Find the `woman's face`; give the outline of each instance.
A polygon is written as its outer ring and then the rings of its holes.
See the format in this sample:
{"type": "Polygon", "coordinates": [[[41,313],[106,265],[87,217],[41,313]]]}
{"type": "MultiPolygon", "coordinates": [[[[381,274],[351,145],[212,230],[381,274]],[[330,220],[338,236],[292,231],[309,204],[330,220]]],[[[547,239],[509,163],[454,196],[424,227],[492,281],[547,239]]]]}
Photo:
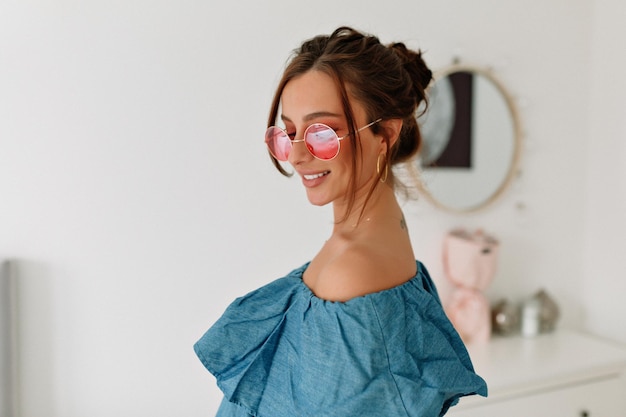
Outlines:
{"type": "MultiPolygon", "coordinates": [[[[357,202],[360,195],[366,196],[373,181],[376,181],[376,163],[378,156],[383,150],[381,137],[374,136],[370,128],[361,131],[358,139],[351,135],[342,140],[339,155],[330,161],[323,161],[316,158],[307,150],[304,142],[295,142],[289,156],[289,162],[300,176],[310,202],[315,205],[323,205],[333,202],[337,204],[347,204],[352,161],[355,156],[349,141],[360,140],[362,148],[362,158],[357,158],[357,202]]],[[[349,130],[345,116],[339,91],[332,78],[321,71],[311,70],[293,79],[286,84],[281,97],[282,109],[281,116],[288,134],[296,140],[301,139],[307,127],[314,123],[323,123],[334,129],[339,137],[347,135],[349,130]]],[[[367,118],[364,108],[358,101],[350,99],[358,129],[370,122],[367,118]]]]}

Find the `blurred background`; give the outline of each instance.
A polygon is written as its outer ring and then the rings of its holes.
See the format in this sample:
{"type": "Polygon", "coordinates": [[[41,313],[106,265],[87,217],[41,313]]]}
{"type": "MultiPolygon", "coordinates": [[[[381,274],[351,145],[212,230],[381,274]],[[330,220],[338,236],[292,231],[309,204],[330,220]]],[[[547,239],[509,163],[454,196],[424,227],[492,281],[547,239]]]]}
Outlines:
{"type": "Polygon", "coordinates": [[[378,35],[383,42],[401,41],[424,51],[424,58],[435,71],[457,60],[490,69],[510,91],[518,107],[523,134],[522,160],[512,185],[490,208],[470,215],[440,211],[423,197],[403,203],[417,257],[428,266],[436,282],[442,283],[441,239],[452,227],[483,228],[499,238],[501,247],[497,274],[489,290],[491,297],[523,298],[544,287],[561,303],[561,325],[626,343],[626,278],[622,264],[626,226],[626,93],[623,19],[626,3],[616,0],[489,1],[323,0],[312,3],[277,0],[235,2],[142,0],[1,0],[0,5],[0,255],[13,261],[17,285],[18,404],[21,417],[212,416],[222,398],[211,377],[194,355],[192,345],[236,297],[286,273],[310,259],[331,232],[330,208],[310,207],[299,180],[280,177],[269,162],[263,140],[270,100],[290,52],[305,39],[345,24],[378,35]]]}

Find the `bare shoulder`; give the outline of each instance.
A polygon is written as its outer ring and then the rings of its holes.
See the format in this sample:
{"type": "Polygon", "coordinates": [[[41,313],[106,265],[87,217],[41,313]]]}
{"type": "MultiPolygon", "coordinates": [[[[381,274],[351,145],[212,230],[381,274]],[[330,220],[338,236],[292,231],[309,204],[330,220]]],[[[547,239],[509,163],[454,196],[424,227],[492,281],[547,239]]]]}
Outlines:
{"type": "Polygon", "coordinates": [[[389,258],[379,252],[371,250],[366,247],[354,247],[345,251],[328,263],[320,270],[314,291],[318,297],[332,301],[346,301],[353,298],[395,287],[411,279],[415,272],[415,261],[401,262],[389,258]]]}

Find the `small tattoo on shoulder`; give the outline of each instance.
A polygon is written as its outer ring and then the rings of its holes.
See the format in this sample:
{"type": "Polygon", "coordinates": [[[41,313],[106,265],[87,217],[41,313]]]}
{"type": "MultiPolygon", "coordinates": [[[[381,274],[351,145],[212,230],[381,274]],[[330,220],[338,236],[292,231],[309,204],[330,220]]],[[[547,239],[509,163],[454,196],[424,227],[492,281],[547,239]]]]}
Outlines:
{"type": "Polygon", "coordinates": [[[407,230],[408,230],[408,228],[403,214],[402,217],[400,221],[400,225],[402,229],[407,230]]]}

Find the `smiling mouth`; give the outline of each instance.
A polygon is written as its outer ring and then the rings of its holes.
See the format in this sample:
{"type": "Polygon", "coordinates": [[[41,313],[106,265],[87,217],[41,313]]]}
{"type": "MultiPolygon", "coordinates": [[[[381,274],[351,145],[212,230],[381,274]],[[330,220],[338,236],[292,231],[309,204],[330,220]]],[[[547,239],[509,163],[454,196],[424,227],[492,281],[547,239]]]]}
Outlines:
{"type": "Polygon", "coordinates": [[[303,175],[303,178],[306,180],[312,180],[323,177],[324,176],[329,174],[331,172],[329,171],[325,171],[320,173],[308,175],[303,175]]]}

